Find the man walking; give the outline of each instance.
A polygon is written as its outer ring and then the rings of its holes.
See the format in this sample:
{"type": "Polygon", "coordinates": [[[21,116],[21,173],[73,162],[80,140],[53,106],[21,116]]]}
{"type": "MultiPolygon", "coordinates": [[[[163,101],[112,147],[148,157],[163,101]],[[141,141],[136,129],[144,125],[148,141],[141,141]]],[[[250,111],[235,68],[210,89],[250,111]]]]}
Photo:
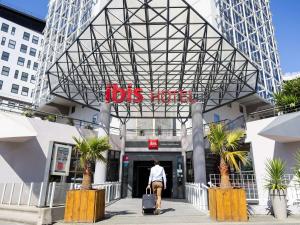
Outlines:
{"type": "Polygon", "coordinates": [[[156,160],[154,161],[154,165],[151,169],[149,178],[148,187],[149,189],[152,182],[152,187],[153,191],[156,196],[156,209],[155,214],[160,214],[161,204],[161,196],[163,187],[165,190],[166,188],[166,175],[163,167],[160,166],[158,160],[156,160]]]}

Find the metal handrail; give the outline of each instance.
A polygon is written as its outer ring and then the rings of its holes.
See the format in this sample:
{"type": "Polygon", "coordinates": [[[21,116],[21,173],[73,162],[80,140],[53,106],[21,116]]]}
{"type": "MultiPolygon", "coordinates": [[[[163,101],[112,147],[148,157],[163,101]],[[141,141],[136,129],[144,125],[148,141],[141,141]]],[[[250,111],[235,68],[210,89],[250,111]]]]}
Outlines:
{"type": "Polygon", "coordinates": [[[0,103],[0,111],[18,114],[21,115],[25,115],[23,114],[27,112],[31,112],[35,115],[32,116],[42,118],[46,116],[53,116],[57,119],[63,119],[72,120],[74,123],[75,126],[76,121],[80,127],[84,127],[85,126],[90,125],[94,127],[98,127],[99,125],[99,124],[84,120],[71,117],[58,114],[50,113],[38,110],[24,106],[15,106],[11,109],[15,109],[20,110],[20,112],[12,110],[4,109],[6,108],[1,108],[1,106],[5,106],[9,108],[11,108],[9,104],[1,102],[0,103]]]}
{"type": "Polygon", "coordinates": [[[247,119],[249,121],[257,119],[259,119],[273,117],[285,114],[296,112],[300,111],[300,104],[293,106],[289,105],[281,106],[275,106],[265,109],[254,112],[248,114],[247,119]]]}

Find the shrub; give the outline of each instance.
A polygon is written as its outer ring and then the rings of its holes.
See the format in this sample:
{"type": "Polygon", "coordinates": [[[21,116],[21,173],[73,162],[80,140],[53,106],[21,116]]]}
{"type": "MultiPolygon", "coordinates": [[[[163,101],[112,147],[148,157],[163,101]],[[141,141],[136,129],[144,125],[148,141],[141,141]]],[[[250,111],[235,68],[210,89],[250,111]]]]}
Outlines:
{"type": "Polygon", "coordinates": [[[34,114],[32,110],[27,110],[23,112],[23,115],[27,117],[31,118],[35,115],[34,114]]]}
{"type": "Polygon", "coordinates": [[[286,188],[286,186],[284,182],[284,178],[285,168],[286,166],[284,162],[280,159],[268,159],[266,163],[266,174],[267,172],[266,183],[267,181],[266,188],[269,190],[285,190],[286,188]]]}
{"type": "Polygon", "coordinates": [[[47,120],[51,122],[55,122],[56,120],[56,116],[52,115],[48,115],[46,118],[47,120]]]}

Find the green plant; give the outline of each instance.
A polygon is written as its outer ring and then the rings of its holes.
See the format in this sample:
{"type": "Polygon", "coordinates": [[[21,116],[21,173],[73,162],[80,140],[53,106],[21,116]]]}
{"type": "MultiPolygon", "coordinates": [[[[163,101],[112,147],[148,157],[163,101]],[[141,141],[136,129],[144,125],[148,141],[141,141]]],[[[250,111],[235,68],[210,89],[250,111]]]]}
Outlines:
{"type": "Polygon", "coordinates": [[[27,110],[23,112],[23,115],[27,117],[31,118],[35,115],[34,114],[32,110],[27,110]]]}
{"type": "Polygon", "coordinates": [[[233,168],[238,171],[240,171],[240,167],[239,162],[245,165],[248,163],[247,156],[248,152],[244,151],[238,151],[239,144],[240,140],[244,137],[245,131],[240,129],[232,131],[227,131],[222,123],[217,124],[212,124],[210,127],[210,131],[207,137],[210,143],[210,149],[212,153],[218,155],[220,158],[220,163],[219,168],[221,177],[220,188],[226,188],[231,187],[229,176],[229,167],[233,168]]]}
{"type": "Polygon", "coordinates": [[[52,115],[48,115],[46,118],[47,120],[51,122],[55,122],[56,120],[56,116],[52,115]]]}
{"type": "Polygon", "coordinates": [[[75,137],[73,137],[74,140],[76,144],[75,145],[75,151],[79,152],[80,158],[80,164],[83,169],[83,177],[81,189],[88,190],[92,189],[92,181],[91,183],[92,176],[91,163],[96,161],[97,160],[102,161],[100,162],[106,163],[106,159],[103,155],[103,153],[111,148],[108,137],[104,137],[99,137],[101,138],[94,137],[86,139],[79,139],[75,137]]]}
{"type": "Polygon", "coordinates": [[[277,106],[282,107],[290,107],[292,108],[299,104],[300,104],[300,78],[296,78],[298,79],[288,80],[290,81],[285,81],[282,86],[282,90],[278,93],[274,94],[274,98],[277,106]]]}
{"type": "Polygon", "coordinates": [[[84,128],[86,129],[93,130],[94,129],[92,125],[91,124],[87,124],[84,128]]]}
{"type": "Polygon", "coordinates": [[[298,150],[295,154],[294,156],[295,160],[296,164],[295,162],[294,173],[298,183],[300,183],[300,150],[298,150]]]}
{"type": "Polygon", "coordinates": [[[284,182],[284,177],[285,169],[286,165],[285,164],[282,160],[277,158],[278,159],[268,159],[266,163],[266,170],[267,176],[265,179],[267,183],[266,186],[267,189],[272,190],[285,190],[287,187],[284,182]]]}
{"type": "Polygon", "coordinates": [[[71,126],[74,126],[74,120],[72,118],[68,118],[67,124],[71,126]]]}

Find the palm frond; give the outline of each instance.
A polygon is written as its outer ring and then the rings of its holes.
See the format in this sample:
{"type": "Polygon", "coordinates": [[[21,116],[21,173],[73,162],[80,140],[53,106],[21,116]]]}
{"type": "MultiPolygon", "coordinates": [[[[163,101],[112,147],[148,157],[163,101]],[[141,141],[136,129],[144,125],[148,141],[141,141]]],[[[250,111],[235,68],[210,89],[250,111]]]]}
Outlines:
{"type": "Polygon", "coordinates": [[[227,133],[226,144],[226,148],[230,150],[235,150],[237,149],[239,145],[239,141],[245,136],[245,131],[240,129],[236,130],[235,130],[227,133]]]}
{"type": "Polygon", "coordinates": [[[238,162],[240,161],[243,165],[246,165],[248,162],[247,155],[248,157],[248,152],[244,151],[225,151],[222,156],[225,161],[230,167],[235,169],[236,171],[240,171],[240,166],[238,162]]]}
{"type": "Polygon", "coordinates": [[[80,153],[80,162],[82,167],[84,163],[98,160],[102,162],[106,162],[106,158],[103,155],[103,153],[111,148],[108,137],[99,137],[101,138],[94,137],[86,139],[79,139],[75,137],[73,137],[73,138],[75,142],[75,151],[81,152],[80,153]]]}
{"type": "Polygon", "coordinates": [[[222,150],[223,146],[225,145],[226,139],[226,132],[223,124],[219,123],[221,124],[214,124],[210,126],[210,131],[207,137],[210,143],[210,148],[212,152],[212,153],[219,154],[222,150]]]}

